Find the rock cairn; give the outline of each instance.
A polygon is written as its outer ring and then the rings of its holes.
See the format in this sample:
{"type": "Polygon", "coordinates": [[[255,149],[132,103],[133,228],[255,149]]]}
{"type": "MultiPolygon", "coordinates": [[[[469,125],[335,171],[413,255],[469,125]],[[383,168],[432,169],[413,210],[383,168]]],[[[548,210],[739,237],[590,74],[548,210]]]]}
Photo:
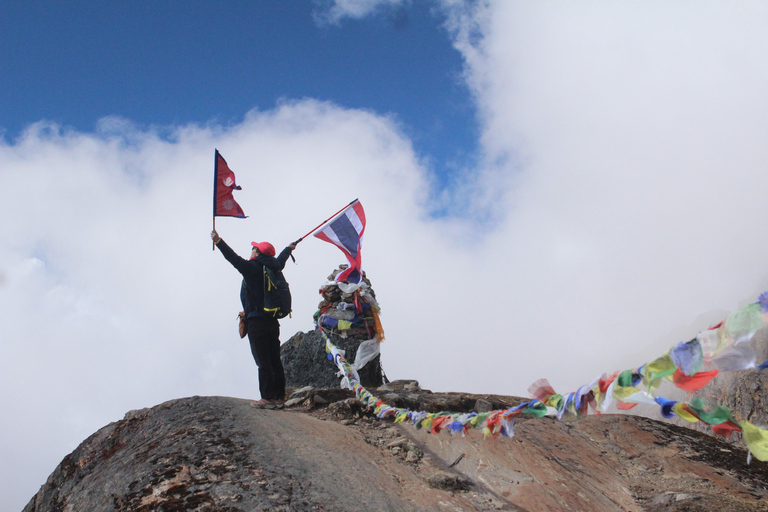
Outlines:
{"type": "Polygon", "coordinates": [[[334,270],[319,292],[323,299],[318,305],[318,309],[314,315],[315,325],[324,328],[326,333],[331,332],[337,334],[342,338],[352,337],[359,338],[363,341],[374,338],[377,334],[375,322],[374,311],[378,313],[380,309],[370,282],[364,271],[362,282],[359,286],[335,281],[336,276],[349,266],[345,264],[334,270]]]}
{"type": "MultiPolygon", "coordinates": [[[[315,325],[322,328],[334,344],[345,351],[348,362],[354,364],[359,346],[363,342],[380,336],[381,324],[375,320],[380,309],[370,282],[363,271],[363,281],[359,286],[347,283],[336,282],[335,277],[341,272],[346,269],[348,265],[341,265],[330,274],[320,290],[322,298],[314,315],[315,325]]],[[[299,332],[281,346],[281,354],[286,376],[286,385],[293,388],[311,386],[318,388],[334,388],[339,386],[341,378],[337,376],[338,368],[326,358],[325,343],[320,332],[317,330],[309,333],[299,332]]],[[[358,370],[362,386],[375,388],[383,384],[385,380],[379,354],[358,370]]]]}

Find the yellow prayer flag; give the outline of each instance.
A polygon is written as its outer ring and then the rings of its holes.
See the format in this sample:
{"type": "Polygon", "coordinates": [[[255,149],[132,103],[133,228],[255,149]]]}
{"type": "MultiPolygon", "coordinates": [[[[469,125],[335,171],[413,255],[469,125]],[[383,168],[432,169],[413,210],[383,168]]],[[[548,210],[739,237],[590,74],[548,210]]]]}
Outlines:
{"type": "Polygon", "coordinates": [[[698,418],[683,408],[681,403],[678,403],[673,406],[673,410],[677,415],[677,416],[686,421],[691,422],[698,422],[699,420],[698,418]]]}
{"type": "Polygon", "coordinates": [[[645,385],[651,387],[655,387],[659,385],[653,381],[672,374],[676,371],[676,366],[671,359],[670,355],[668,353],[650,363],[648,363],[642,368],[641,372],[645,385]]]}
{"type": "Polygon", "coordinates": [[[377,336],[378,343],[385,340],[385,336],[382,324],[381,323],[380,317],[378,313],[375,308],[371,308],[371,313],[374,320],[374,325],[377,336]]]}
{"type": "Polygon", "coordinates": [[[768,460],[768,431],[755,426],[747,421],[743,421],[740,425],[742,429],[745,443],[754,457],[761,461],[765,461],[768,460]]]}
{"type": "Polygon", "coordinates": [[[622,400],[631,396],[639,392],[640,390],[639,388],[631,386],[622,386],[614,385],[613,392],[613,398],[618,400],[622,400]]]}

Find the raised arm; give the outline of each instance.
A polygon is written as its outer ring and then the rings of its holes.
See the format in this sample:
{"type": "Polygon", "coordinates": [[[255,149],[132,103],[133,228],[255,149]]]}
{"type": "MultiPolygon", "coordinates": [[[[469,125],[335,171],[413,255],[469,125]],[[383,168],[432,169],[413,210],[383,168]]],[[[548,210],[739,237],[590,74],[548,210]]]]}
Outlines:
{"type": "Polygon", "coordinates": [[[211,232],[211,237],[215,245],[221,252],[225,259],[231,263],[241,274],[245,275],[251,271],[251,267],[248,261],[236,254],[222,239],[215,230],[211,232]]]}

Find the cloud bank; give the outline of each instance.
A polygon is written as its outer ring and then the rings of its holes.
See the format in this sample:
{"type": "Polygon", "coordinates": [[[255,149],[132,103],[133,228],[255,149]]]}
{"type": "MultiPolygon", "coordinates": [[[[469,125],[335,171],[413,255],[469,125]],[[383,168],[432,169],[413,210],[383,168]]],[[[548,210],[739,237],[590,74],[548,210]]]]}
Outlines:
{"type": "MultiPolygon", "coordinates": [[[[362,259],[382,305],[387,338],[381,358],[389,378],[417,378],[426,389],[521,394],[534,379],[547,376],[559,391],[570,391],[602,372],[638,366],[768,290],[768,229],[761,219],[767,194],[768,64],[762,57],[768,9],[763,4],[673,3],[445,3],[449,32],[466,61],[465,77],[475,96],[482,128],[483,166],[467,170],[447,200],[457,214],[430,218],[430,172],[396,123],[384,116],[307,99],[249,113],[242,123],[140,129],[123,119],[105,118],[96,133],[80,133],[43,122],[32,125],[20,139],[0,146],[0,201],[4,209],[0,250],[0,376],[5,439],[0,453],[6,509],[20,509],[64,455],[98,428],[132,410],[190,394],[257,397],[256,370],[246,345],[235,335],[239,276],[210,245],[213,148],[224,154],[243,189],[235,195],[249,219],[217,219],[218,232],[237,252],[246,253],[251,240],[268,240],[281,248],[357,196],[369,217],[362,259]]],[[[310,327],[319,285],[343,257],[333,246],[307,239],[285,271],[294,295],[294,318],[282,322],[282,339],[310,327]]]]}

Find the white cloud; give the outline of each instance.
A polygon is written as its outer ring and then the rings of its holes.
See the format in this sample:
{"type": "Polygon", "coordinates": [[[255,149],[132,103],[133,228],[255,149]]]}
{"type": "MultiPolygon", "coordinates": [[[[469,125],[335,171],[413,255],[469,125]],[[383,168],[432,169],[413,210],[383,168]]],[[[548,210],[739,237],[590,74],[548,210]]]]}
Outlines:
{"type": "Polygon", "coordinates": [[[337,23],[346,18],[356,19],[360,19],[373,14],[383,8],[391,8],[410,3],[410,0],[314,0],[319,7],[316,11],[315,15],[315,19],[320,22],[337,23]]]}
{"type": "MultiPolygon", "coordinates": [[[[466,218],[428,219],[428,175],[408,141],[389,118],[312,101],[289,102],[267,112],[252,112],[237,126],[188,126],[160,131],[138,129],[122,119],[105,119],[96,134],[81,134],[38,123],[16,142],[0,146],[0,201],[5,213],[0,233],[0,323],[4,331],[0,369],[5,439],[2,447],[4,495],[28,499],[59,460],[87,435],[129,410],[192,394],[257,396],[256,372],[246,345],[235,336],[239,276],[209,244],[213,147],[222,151],[244,189],[235,195],[250,219],[217,219],[217,229],[236,251],[245,252],[251,240],[269,240],[279,247],[297,238],[353,198],[360,197],[369,218],[362,258],[384,309],[383,363],[390,378],[415,378],[432,389],[521,394],[534,379],[547,376],[560,391],[569,391],[600,373],[641,364],[768,289],[768,233],[761,216],[766,195],[767,64],[764,58],[766,10],[763,4],[673,3],[487,3],[470,7],[453,4],[455,44],[467,59],[466,77],[477,98],[487,165],[468,173],[466,187],[453,191],[483,218],[492,201],[493,225],[466,218]]],[[[307,239],[286,271],[294,296],[295,318],[283,322],[282,339],[310,327],[320,282],[342,258],[337,248],[307,239]]]]}
{"type": "Polygon", "coordinates": [[[577,374],[586,379],[601,368],[611,369],[619,363],[636,364],[707,325],[705,321],[752,299],[768,281],[763,265],[768,245],[761,214],[768,186],[765,176],[768,149],[760,140],[768,131],[768,101],[763,93],[768,82],[768,65],[760,56],[768,41],[762,28],[768,15],[764,4],[701,4],[650,2],[627,4],[549,2],[545,3],[490,2],[474,11],[454,11],[457,46],[467,59],[467,78],[476,93],[484,126],[483,140],[489,163],[482,178],[488,190],[503,190],[506,221],[483,249],[505,255],[504,270],[493,279],[510,297],[491,314],[514,320],[518,334],[510,344],[509,358],[496,358],[487,368],[500,375],[505,372],[546,374],[563,387],[577,374]],[[540,361],[534,365],[510,361],[540,361]]]}

